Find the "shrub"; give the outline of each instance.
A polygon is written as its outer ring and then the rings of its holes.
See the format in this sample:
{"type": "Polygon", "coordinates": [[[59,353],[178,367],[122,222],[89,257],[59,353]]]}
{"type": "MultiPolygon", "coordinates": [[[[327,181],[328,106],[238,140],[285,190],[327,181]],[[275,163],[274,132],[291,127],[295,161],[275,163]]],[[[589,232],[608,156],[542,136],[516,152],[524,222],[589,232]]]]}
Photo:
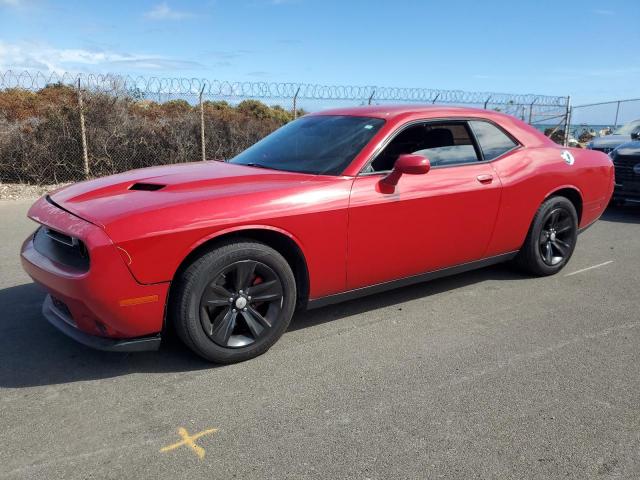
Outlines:
{"type": "MultiPolygon", "coordinates": [[[[161,103],[142,98],[142,94],[124,96],[88,91],[83,93],[90,172],[92,176],[101,176],[154,165],[196,161],[201,158],[200,133],[200,109],[181,98],[161,103]]],[[[54,83],[36,92],[20,89],[7,89],[0,92],[0,182],[16,182],[43,184],[83,180],[82,149],[77,91],[72,87],[54,83]]],[[[271,107],[255,100],[246,100],[234,107],[223,101],[204,101],[205,132],[207,157],[213,159],[226,159],[232,157],[274,130],[293,119],[293,114],[278,106],[271,107]]]]}
{"type": "Polygon", "coordinates": [[[558,144],[562,145],[564,142],[565,135],[565,131],[562,129],[546,128],[544,132],[544,135],[548,137],[553,141],[558,144]]]}

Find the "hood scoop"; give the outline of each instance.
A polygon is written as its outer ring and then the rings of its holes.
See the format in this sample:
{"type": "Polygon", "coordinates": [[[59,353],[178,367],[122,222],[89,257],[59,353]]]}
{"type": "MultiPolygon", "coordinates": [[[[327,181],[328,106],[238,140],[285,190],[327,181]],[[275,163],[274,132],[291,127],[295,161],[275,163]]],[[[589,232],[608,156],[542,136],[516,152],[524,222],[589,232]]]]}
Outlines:
{"type": "Polygon", "coordinates": [[[141,182],[137,182],[130,186],[128,190],[149,191],[155,191],[160,190],[166,187],[166,185],[149,183],[141,182]]]}

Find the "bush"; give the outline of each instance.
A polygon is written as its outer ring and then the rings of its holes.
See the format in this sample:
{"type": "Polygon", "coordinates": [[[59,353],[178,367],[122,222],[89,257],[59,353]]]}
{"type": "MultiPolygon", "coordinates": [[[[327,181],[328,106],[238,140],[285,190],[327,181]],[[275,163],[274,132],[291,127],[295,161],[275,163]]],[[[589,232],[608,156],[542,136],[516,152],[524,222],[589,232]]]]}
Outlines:
{"type": "Polygon", "coordinates": [[[565,131],[562,129],[546,128],[544,132],[544,135],[548,137],[557,144],[564,145],[565,131]]]}
{"type": "MultiPolygon", "coordinates": [[[[198,161],[201,157],[199,108],[182,99],[160,103],[146,99],[141,99],[142,95],[118,96],[97,92],[83,92],[90,172],[92,176],[101,176],[154,165],[198,161]]],[[[0,92],[0,182],[14,182],[44,184],[84,180],[82,147],[77,92],[73,87],[55,84],[34,92],[21,89],[7,89],[0,92]]],[[[234,107],[223,101],[204,102],[205,131],[207,157],[213,159],[226,159],[232,157],[274,130],[293,119],[293,114],[278,106],[272,107],[255,100],[246,100],[234,107]]]]}

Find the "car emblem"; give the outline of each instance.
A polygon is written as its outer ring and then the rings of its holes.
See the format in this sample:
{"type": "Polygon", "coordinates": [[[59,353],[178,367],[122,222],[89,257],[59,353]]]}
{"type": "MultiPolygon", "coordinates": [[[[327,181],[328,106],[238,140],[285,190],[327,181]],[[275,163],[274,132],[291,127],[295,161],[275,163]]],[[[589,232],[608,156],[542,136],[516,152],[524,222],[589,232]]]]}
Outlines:
{"type": "Polygon", "coordinates": [[[640,175],[640,162],[633,167],[633,172],[638,175],[640,175]]]}
{"type": "Polygon", "coordinates": [[[574,157],[573,156],[569,151],[564,150],[563,152],[562,150],[561,156],[565,162],[569,165],[573,165],[575,161],[574,157]]]}
{"type": "Polygon", "coordinates": [[[235,306],[239,309],[244,309],[248,303],[246,298],[244,297],[238,297],[235,303],[235,306]]]}

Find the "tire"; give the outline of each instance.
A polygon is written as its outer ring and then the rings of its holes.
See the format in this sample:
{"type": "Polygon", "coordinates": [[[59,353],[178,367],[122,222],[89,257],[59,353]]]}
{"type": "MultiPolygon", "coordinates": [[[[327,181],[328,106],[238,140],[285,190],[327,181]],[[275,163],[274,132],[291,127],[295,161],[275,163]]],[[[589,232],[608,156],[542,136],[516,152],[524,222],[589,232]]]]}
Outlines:
{"type": "Polygon", "coordinates": [[[231,243],[222,244],[198,257],[179,273],[169,309],[171,321],[180,339],[194,352],[209,361],[228,364],[248,360],[264,353],[284,334],[291,320],[296,304],[296,285],[294,275],[288,263],[277,251],[262,243],[241,240],[231,243]]]}
{"type": "Polygon", "coordinates": [[[516,259],[516,263],[522,270],[537,276],[549,276],[557,273],[566,265],[573,253],[577,241],[578,221],[576,210],[571,201],[561,196],[556,196],[548,199],[541,205],[535,215],[524,243],[516,259]]]}

